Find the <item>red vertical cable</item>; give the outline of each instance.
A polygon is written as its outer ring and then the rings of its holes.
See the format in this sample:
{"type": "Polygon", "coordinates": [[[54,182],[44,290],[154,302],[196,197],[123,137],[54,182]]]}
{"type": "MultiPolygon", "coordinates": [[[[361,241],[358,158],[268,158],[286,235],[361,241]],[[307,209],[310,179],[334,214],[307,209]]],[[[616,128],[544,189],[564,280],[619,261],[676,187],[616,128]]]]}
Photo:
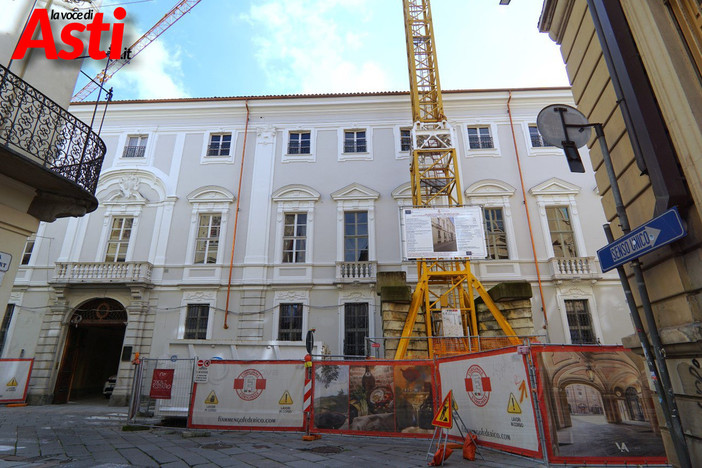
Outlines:
{"type": "Polygon", "coordinates": [[[238,187],[236,200],[235,219],[230,260],[225,309],[225,315],[223,327],[224,329],[228,329],[228,323],[229,305],[234,256],[236,239],[238,223],[240,198],[243,175],[244,161],[247,139],[250,112],[247,99],[245,100],[246,114],[246,118],[243,144],[238,187]]]}
{"type": "Polygon", "coordinates": [[[508,90],[509,96],[507,103],[507,106],[516,159],[520,180],[526,214],[530,236],[534,264],[536,269],[537,277],[544,320],[544,328],[547,328],[548,324],[548,320],[545,308],[545,304],[541,278],[535,245],[529,210],[526,195],[526,193],[523,176],[516,139],[510,104],[512,97],[512,91],[508,90]]]}

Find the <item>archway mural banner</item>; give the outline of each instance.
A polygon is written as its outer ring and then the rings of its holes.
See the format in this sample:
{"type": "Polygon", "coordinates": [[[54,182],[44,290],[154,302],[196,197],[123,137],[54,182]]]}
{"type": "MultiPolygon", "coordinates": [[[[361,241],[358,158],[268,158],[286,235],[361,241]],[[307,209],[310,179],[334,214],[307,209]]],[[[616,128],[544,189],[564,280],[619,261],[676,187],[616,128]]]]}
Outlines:
{"type": "Polygon", "coordinates": [[[557,345],[532,345],[531,358],[535,366],[549,461],[556,462],[598,464],[661,464],[666,462],[665,452],[659,431],[653,401],[655,394],[643,358],[620,346],[557,345]]]}
{"type": "Polygon", "coordinates": [[[0,359],[0,403],[4,404],[9,403],[21,403],[25,401],[27,393],[29,380],[33,364],[33,359],[0,359]]]}
{"type": "MultiPolygon", "coordinates": [[[[451,389],[458,408],[458,414],[465,423],[477,436],[480,444],[523,455],[538,458],[543,458],[537,430],[535,407],[533,403],[525,355],[517,353],[516,346],[497,351],[491,351],[465,356],[446,358],[437,360],[440,380],[441,395],[446,395],[451,389]]],[[[450,435],[459,435],[458,428],[455,423],[450,435]]]]}

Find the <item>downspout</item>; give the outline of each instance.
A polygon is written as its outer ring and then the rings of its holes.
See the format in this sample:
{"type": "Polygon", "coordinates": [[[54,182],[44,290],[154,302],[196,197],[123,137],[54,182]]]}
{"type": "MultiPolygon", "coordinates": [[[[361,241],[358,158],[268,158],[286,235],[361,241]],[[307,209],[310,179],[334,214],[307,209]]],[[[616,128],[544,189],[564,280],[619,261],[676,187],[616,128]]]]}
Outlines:
{"type": "Polygon", "coordinates": [[[545,308],[545,303],[542,283],[535,245],[533,231],[530,219],[530,214],[526,196],[526,192],[517,144],[510,104],[512,97],[512,91],[508,90],[509,95],[507,103],[507,107],[516,159],[520,180],[523,197],[523,201],[527,219],[533,256],[533,260],[536,271],[544,321],[544,329],[547,329],[548,325],[548,320],[545,308]]]}
{"type": "Polygon", "coordinates": [[[250,111],[248,104],[248,100],[245,100],[246,114],[246,118],[243,144],[239,178],[236,201],[235,218],[233,233],[228,279],[225,309],[225,315],[223,327],[225,329],[229,328],[228,324],[229,304],[232,279],[233,265],[238,223],[241,188],[243,176],[244,160],[246,149],[248,131],[250,111]]]}

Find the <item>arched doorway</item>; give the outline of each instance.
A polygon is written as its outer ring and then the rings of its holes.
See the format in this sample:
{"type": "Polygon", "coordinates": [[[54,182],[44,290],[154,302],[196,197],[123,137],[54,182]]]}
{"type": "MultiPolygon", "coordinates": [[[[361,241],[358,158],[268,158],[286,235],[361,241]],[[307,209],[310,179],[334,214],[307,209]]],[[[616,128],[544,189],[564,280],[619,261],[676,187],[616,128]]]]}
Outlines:
{"type": "Polygon", "coordinates": [[[117,374],[122,346],[128,317],[126,310],[118,301],[108,298],[96,298],[88,301],[76,308],[71,317],[62,360],[55,386],[53,403],[58,404],[101,397],[104,384],[110,376],[117,374]]]}
{"type": "Polygon", "coordinates": [[[630,419],[634,421],[645,421],[642,405],[636,389],[632,387],[628,387],[625,392],[626,402],[629,413],[630,419]]]}

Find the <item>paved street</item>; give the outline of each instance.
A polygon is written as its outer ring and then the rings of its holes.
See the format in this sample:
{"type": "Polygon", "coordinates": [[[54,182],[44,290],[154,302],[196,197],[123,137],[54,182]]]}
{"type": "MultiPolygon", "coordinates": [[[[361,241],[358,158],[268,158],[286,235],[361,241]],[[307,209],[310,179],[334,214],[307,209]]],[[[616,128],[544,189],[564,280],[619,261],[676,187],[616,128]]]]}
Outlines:
{"type": "MultiPolygon", "coordinates": [[[[282,466],[301,467],[318,466],[322,467],[369,466],[417,467],[426,466],[425,455],[429,445],[427,440],[324,435],[319,441],[303,442],[300,433],[245,432],[223,431],[190,431],[186,429],[162,427],[130,432],[121,430],[126,421],[126,408],[107,407],[105,403],[95,401],[88,404],[77,404],[0,408],[0,467],[92,467],[115,468],[128,466],[151,467],[214,467],[237,466],[273,467],[282,466]]],[[[527,459],[480,448],[484,460],[466,461],[459,452],[452,455],[445,466],[494,467],[535,467],[543,465],[527,459]]]]}

